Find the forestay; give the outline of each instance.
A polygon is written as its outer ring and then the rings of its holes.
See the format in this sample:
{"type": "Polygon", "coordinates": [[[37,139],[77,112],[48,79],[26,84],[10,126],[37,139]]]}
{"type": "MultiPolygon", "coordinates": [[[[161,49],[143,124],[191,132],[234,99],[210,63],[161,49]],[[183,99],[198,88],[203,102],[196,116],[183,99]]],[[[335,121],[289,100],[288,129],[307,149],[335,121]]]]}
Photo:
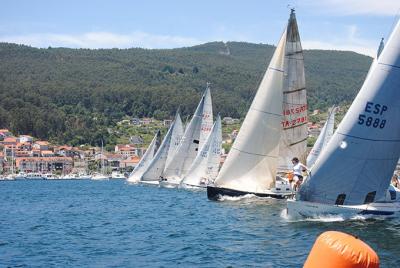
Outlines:
{"type": "Polygon", "coordinates": [[[159,146],[160,146],[160,138],[161,136],[160,131],[157,131],[156,135],[155,135],[150,144],[144,155],[142,157],[138,164],[135,168],[131,173],[127,180],[130,182],[139,182],[141,179],[143,174],[147,169],[147,168],[154,156],[157,151],[159,146]]]}
{"type": "Polygon", "coordinates": [[[151,162],[148,166],[147,170],[143,174],[141,180],[144,181],[158,181],[164,170],[167,160],[169,156],[174,154],[177,145],[182,137],[183,131],[182,123],[181,118],[179,112],[177,112],[174,122],[172,123],[165,136],[157,152],[151,162]]]}
{"type": "Polygon", "coordinates": [[[185,184],[195,186],[207,185],[209,181],[213,182],[217,176],[220,162],[221,158],[222,134],[221,118],[218,116],[216,121],[213,126],[211,133],[210,133],[196,158],[193,162],[188,173],[182,181],[182,184],[185,184]]]}
{"type": "Polygon", "coordinates": [[[282,102],[283,66],[286,38],[286,28],[276,49],[247,114],[244,120],[237,137],[232,146],[225,162],[215,182],[215,186],[250,192],[264,192],[274,186],[277,162],[279,151],[278,145],[282,130],[281,124],[282,118],[282,102]]]}
{"type": "Polygon", "coordinates": [[[325,123],[316,141],[307,158],[307,167],[310,168],[312,167],[323,149],[324,148],[325,148],[332,136],[334,132],[335,112],[336,107],[332,107],[328,115],[327,121],[325,123]]]}
{"type": "Polygon", "coordinates": [[[284,67],[285,75],[283,85],[283,118],[282,123],[283,131],[279,146],[280,154],[278,167],[278,171],[287,171],[292,169],[291,158],[298,157],[303,164],[306,159],[307,154],[306,150],[308,133],[307,130],[307,104],[305,82],[303,53],[296,19],[294,11],[292,9],[287,30],[287,34],[285,50],[284,67]]]}
{"type": "Polygon", "coordinates": [[[313,169],[312,176],[301,189],[300,196],[301,200],[323,203],[353,205],[368,203],[382,198],[386,192],[392,175],[400,155],[400,65],[400,22],[398,22],[388,42],[373,66],[362,87],[346,115],[333,136],[327,147],[320,156],[313,169]]]}

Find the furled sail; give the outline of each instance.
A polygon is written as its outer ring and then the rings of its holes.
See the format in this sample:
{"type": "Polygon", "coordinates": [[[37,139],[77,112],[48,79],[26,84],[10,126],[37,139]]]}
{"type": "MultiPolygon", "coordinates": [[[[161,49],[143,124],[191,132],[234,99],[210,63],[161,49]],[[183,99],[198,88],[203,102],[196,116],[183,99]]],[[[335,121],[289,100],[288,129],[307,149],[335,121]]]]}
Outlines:
{"type": "Polygon", "coordinates": [[[199,148],[203,148],[202,147],[210,133],[213,126],[213,118],[212,103],[211,94],[209,86],[211,84],[207,83],[206,92],[205,90],[204,97],[204,102],[202,114],[201,130],[200,135],[199,144],[199,148]]]}
{"type": "Polygon", "coordinates": [[[307,165],[310,169],[312,167],[320,154],[323,148],[325,148],[332,136],[334,132],[335,112],[336,107],[332,107],[328,115],[327,121],[325,123],[316,141],[307,158],[307,165]]]}
{"type": "Polygon", "coordinates": [[[175,152],[176,147],[182,137],[183,131],[182,123],[181,118],[179,112],[176,113],[175,119],[168,130],[159,148],[151,162],[142,176],[141,181],[159,181],[161,175],[164,170],[167,160],[170,155],[172,156],[175,152]]]}
{"type": "Polygon", "coordinates": [[[254,192],[263,192],[273,187],[275,180],[277,162],[279,154],[279,141],[282,130],[282,90],[284,71],[283,63],[284,61],[286,38],[286,29],[281,38],[255,96],[238,134],[232,146],[225,162],[214,183],[216,187],[227,188],[241,191],[254,192]]]}
{"type": "Polygon", "coordinates": [[[400,155],[400,104],[400,20],[380,55],[371,69],[359,93],[326,148],[321,154],[313,169],[312,175],[300,189],[300,200],[322,203],[335,204],[355,205],[372,202],[381,199],[385,194],[390,182],[394,170],[400,155]]]}
{"type": "Polygon", "coordinates": [[[287,171],[292,169],[291,158],[298,157],[303,164],[306,159],[307,155],[306,147],[308,134],[307,127],[308,118],[307,117],[307,105],[304,68],[304,61],[302,48],[296,19],[294,10],[292,10],[288,24],[285,51],[284,66],[283,99],[283,117],[282,124],[283,130],[279,148],[280,159],[279,157],[278,171],[287,171]]]}
{"type": "Polygon", "coordinates": [[[209,181],[213,182],[217,176],[220,162],[221,158],[222,134],[221,118],[218,115],[217,119],[212,128],[212,130],[204,144],[201,148],[199,153],[196,158],[193,162],[188,173],[182,181],[182,185],[183,184],[194,186],[205,186],[209,181]]]}
{"type": "Polygon", "coordinates": [[[156,135],[155,135],[150,144],[144,155],[142,157],[138,164],[135,168],[131,173],[127,180],[127,181],[132,182],[139,182],[141,179],[143,174],[146,170],[151,161],[152,160],[160,145],[160,138],[161,136],[160,131],[157,131],[156,135]]]}
{"type": "Polygon", "coordinates": [[[167,164],[164,171],[162,176],[167,179],[176,181],[180,181],[186,174],[189,170],[190,166],[197,155],[198,151],[201,128],[203,110],[205,99],[205,94],[203,94],[200,102],[197,107],[195,112],[191,120],[188,125],[171,161],[167,164]]]}

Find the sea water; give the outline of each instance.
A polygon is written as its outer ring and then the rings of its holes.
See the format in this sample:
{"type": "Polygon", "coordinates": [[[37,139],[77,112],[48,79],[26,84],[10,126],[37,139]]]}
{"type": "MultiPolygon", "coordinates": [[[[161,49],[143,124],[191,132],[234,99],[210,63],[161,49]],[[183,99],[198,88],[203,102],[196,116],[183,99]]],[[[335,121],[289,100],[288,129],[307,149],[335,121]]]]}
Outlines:
{"type": "Polygon", "coordinates": [[[0,267],[178,267],[252,267],[301,267],[318,235],[327,230],[337,230],[355,235],[370,245],[379,255],[382,267],[400,267],[400,220],[396,218],[390,219],[360,219],[349,221],[338,219],[303,220],[295,221],[287,219],[284,215],[285,200],[261,199],[251,196],[244,198],[227,198],[222,202],[208,201],[205,191],[192,191],[176,189],[165,189],[151,186],[131,185],[122,180],[98,181],[0,181],[0,267]]]}

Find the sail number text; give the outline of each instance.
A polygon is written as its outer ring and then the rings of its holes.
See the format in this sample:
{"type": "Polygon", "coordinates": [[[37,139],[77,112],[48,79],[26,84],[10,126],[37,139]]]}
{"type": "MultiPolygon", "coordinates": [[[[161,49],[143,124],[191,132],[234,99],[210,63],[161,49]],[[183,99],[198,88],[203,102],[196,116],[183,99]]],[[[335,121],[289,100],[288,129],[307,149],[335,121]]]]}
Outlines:
{"type": "Polygon", "coordinates": [[[388,106],[380,104],[371,102],[367,102],[367,103],[364,110],[364,112],[368,114],[359,114],[358,120],[358,124],[368,126],[366,127],[371,127],[383,129],[385,127],[386,123],[386,119],[381,118],[384,113],[388,110],[388,106]]]}

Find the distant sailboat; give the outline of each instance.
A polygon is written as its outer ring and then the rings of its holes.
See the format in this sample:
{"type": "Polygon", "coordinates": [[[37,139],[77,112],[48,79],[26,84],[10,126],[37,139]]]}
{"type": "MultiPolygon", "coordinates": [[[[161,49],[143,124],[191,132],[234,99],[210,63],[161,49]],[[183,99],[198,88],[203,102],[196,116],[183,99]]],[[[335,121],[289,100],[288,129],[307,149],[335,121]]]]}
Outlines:
{"type": "MultiPolygon", "coordinates": [[[[160,186],[169,187],[177,187],[180,183],[183,177],[187,174],[192,163],[198,154],[200,143],[200,138],[210,132],[211,129],[206,128],[202,129],[203,126],[207,126],[207,124],[203,124],[203,119],[205,115],[210,114],[210,109],[212,108],[210,90],[208,85],[201,99],[191,120],[188,125],[172,159],[167,164],[160,180],[160,186]]],[[[208,116],[204,119],[208,120],[208,116]]]]}
{"type": "Polygon", "coordinates": [[[315,164],[310,177],[301,187],[296,200],[288,200],[288,215],[299,215],[307,217],[330,214],[339,215],[350,217],[358,214],[391,215],[400,210],[399,193],[392,188],[387,191],[400,154],[400,107],[399,103],[400,95],[400,22],[399,20],[385,47],[373,65],[361,89],[335,133],[315,164]]]}
{"type": "Polygon", "coordinates": [[[183,126],[180,115],[178,111],[173,122],[167,132],[157,152],[144,172],[141,178],[140,183],[147,184],[151,184],[158,185],[160,177],[161,176],[166,164],[170,162],[174,155],[177,147],[178,146],[183,134],[183,126]]]}
{"type": "Polygon", "coordinates": [[[316,141],[307,158],[307,167],[310,168],[312,167],[323,149],[324,148],[325,148],[332,136],[334,132],[335,112],[336,108],[335,106],[330,109],[330,110],[328,114],[328,117],[316,141]]]}
{"type": "MultiPolygon", "coordinates": [[[[276,179],[280,159],[290,162],[287,158],[297,156],[305,158],[307,133],[306,131],[307,115],[306,94],[305,90],[303,57],[294,9],[292,11],[287,26],[279,42],[272,58],[238,134],[223,166],[213,186],[207,186],[207,194],[209,199],[218,200],[221,195],[238,196],[249,194],[265,197],[285,198],[291,194],[291,189],[289,185],[276,179]]],[[[288,165],[282,165],[281,171],[286,170],[288,165]]]]}
{"type": "Polygon", "coordinates": [[[205,188],[209,182],[213,182],[217,176],[220,162],[221,158],[222,136],[222,131],[221,120],[220,116],[218,116],[207,139],[204,144],[201,148],[199,153],[193,163],[187,175],[182,179],[181,185],[183,188],[190,187],[200,187],[205,188]]]}
{"type": "Polygon", "coordinates": [[[101,171],[100,173],[96,173],[90,178],[93,180],[109,180],[109,176],[104,173],[106,173],[105,168],[104,156],[103,147],[103,139],[101,142],[101,171]]]}
{"type": "Polygon", "coordinates": [[[161,135],[159,131],[158,130],[151,142],[145,153],[142,157],[138,164],[131,173],[128,178],[127,181],[133,183],[138,183],[141,179],[143,175],[154,156],[160,144],[160,139],[161,135]]]}

